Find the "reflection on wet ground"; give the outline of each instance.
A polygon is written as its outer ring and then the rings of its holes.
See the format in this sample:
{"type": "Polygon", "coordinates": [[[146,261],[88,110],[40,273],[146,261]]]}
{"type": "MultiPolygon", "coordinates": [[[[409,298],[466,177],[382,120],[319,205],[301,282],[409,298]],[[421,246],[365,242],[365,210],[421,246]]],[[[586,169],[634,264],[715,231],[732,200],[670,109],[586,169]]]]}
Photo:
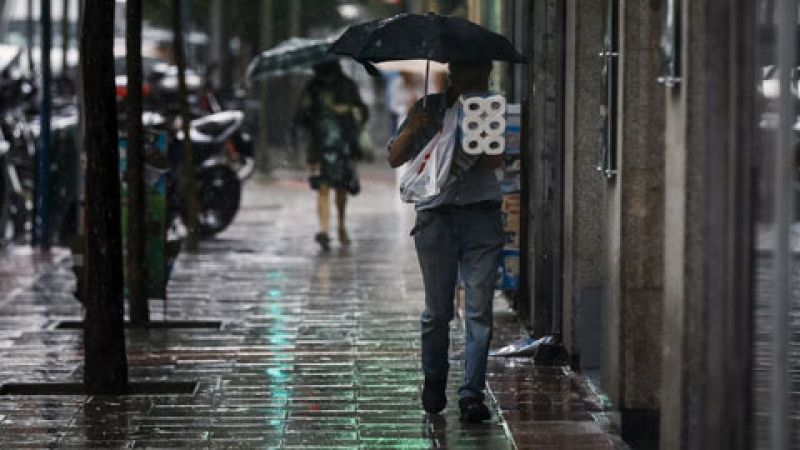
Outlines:
{"type": "MultiPolygon", "coordinates": [[[[538,367],[523,359],[492,361],[493,421],[473,426],[459,422],[455,392],[461,373],[453,363],[448,408],[441,416],[426,417],[419,406],[420,386],[418,320],[422,299],[422,285],[408,232],[411,218],[393,203],[392,174],[365,170],[365,191],[351,206],[352,248],[334,247],[330,254],[321,254],[312,239],[316,226],[313,197],[300,177],[284,176],[272,183],[249,183],[242,211],[233,227],[217,239],[203,244],[197,253],[182,255],[170,284],[168,302],[152,301],[154,320],[221,320],[223,329],[132,329],[127,336],[131,380],[199,381],[196,394],[116,397],[55,396],[0,396],[0,448],[35,447],[98,447],[365,448],[426,448],[493,449],[514,448],[509,430],[519,448],[623,448],[621,441],[608,431],[609,415],[582,379],[559,367],[538,367]]],[[[59,321],[81,319],[80,305],[69,297],[73,284],[67,261],[60,261],[27,289],[34,278],[30,263],[19,263],[28,278],[11,276],[0,279],[0,333],[0,382],[81,381],[82,375],[81,331],[54,328],[59,321]]],[[[498,300],[498,341],[520,333],[517,325],[498,300]]],[[[453,342],[462,345],[457,323],[453,325],[453,342]]]]}

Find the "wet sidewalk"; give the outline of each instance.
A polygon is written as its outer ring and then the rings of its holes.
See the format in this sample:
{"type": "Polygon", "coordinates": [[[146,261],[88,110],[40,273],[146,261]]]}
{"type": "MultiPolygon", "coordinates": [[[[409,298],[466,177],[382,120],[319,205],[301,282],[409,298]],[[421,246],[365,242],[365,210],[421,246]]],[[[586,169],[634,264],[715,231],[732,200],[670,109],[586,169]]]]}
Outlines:
{"type": "MultiPolygon", "coordinates": [[[[366,190],[351,203],[349,224],[353,244],[347,249],[335,244],[330,254],[321,253],[311,238],[315,232],[314,199],[302,177],[286,174],[268,183],[250,182],[236,223],[219,238],[202,244],[198,253],[181,255],[169,288],[168,302],[152,301],[153,320],[220,321],[218,328],[128,330],[128,351],[131,381],[197,381],[194,394],[115,397],[59,396],[0,396],[0,448],[209,448],[452,448],[456,449],[565,448],[601,449],[625,448],[618,438],[607,432],[613,417],[583,378],[559,367],[538,367],[524,359],[492,361],[490,379],[493,420],[485,424],[461,424],[458,419],[456,388],[461,377],[459,364],[453,363],[448,408],[440,418],[428,419],[421,410],[418,318],[422,303],[422,285],[409,232],[412,217],[395,202],[392,173],[366,169],[362,180],[366,190]]],[[[0,281],[0,382],[79,382],[82,378],[81,332],[57,328],[60,322],[81,320],[80,306],[71,296],[73,282],[67,261],[53,260],[37,280],[31,271],[20,287],[6,287],[6,277],[0,281]]],[[[499,298],[495,345],[519,335],[520,329],[499,298]]],[[[455,322],[452,336],[457,356],[462,339],[455,322]]]]}

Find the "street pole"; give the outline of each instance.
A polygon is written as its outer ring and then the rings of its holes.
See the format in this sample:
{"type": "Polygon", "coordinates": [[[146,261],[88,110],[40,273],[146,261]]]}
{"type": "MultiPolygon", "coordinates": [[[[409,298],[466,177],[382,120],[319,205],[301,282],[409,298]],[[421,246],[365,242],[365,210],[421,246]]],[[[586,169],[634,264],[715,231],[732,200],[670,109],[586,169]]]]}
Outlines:
{"type": "Polygon", "coordinates": [[[86,225],[84,274],[86,282],[84,333],[84,377],[86,393],[90,395],[127,393],[128,373],[123,316],[123,282],[118,139],[118,128],[116,108],[114,59],[113,52],[115,1],[84,1],[84,18],[80,33],[83,88],[83,104],[85,109],[86,193],[85,221],[86,225]]]}
{"type": "Polygon", "coordinates": [[[68,57],[70,34],[69,12],[71,4],[71,0],[63,0],[63,7],[61,25],[61,40],[62,58],[61,75],[66,78],[68,74],[68,57]]]}
{"type": "Polygon", "coordinates": [[[141,47],[142,39],[142,0],[126,0],[126,58],[128,95],[126,100],[127,150],[126,178],[127,192],[127,234],[125,243],[127,251],[127,277],[126,284],[128,296],[130,323],[139,325],[149,322],[149,312],[147,294],[147,281],[145,262],[145,217],[146,211],[144,177],[144,132],[142,120],[142,87],[143,83],[141,47]]]}
{"type": "Polygon", "coordinates": [[[199,210],[196,181],[194,174],[193,156],[191,152],[190,125],[190,119],[185,72],[186,72],[186,62],[183,20],[183,0],[173,0],[173,29],[174,35],[173,48],[175,60],[178,70],[179,99],[181,110],[181,120],[183,135],[183,143],[181,152],[180,188],[184,209],[183,217],[187,231],[187,249],[191,251],[197,248],[197,227],[199,210]]]}
{"type": "MultiPolygon", "coordinates": [[[[7,32],[7,25],[6,21],[4,21],[0,20],[0,38],[4,38],[7,32]]],[[[6,0],[0,0],[0,16],[2,16],[3,15],[5,10],[6,0]]]]}
{"type": "Polygon", "coordinates": [[[33,62],[33,49],[35,44],[34,39],[34,32],[35,28],[33,11],[34,5],[34,0],[27,0],[27,7],[26,11],[27,15],[26,20],[26,39],[28,62],[29,69],[31,78],[34,79],[34,74],[35,70],[33,62]]]}
{"type": "Polygon", "coordinates": [[[40,146],[36,154],[36,195],[34,231],[35,240],[42,249],[47,252],[50,248],[49,205],[48,201],[50,170],[49,154],[51,149],[51,86],[52,82],[51,61],[52,36],[51,5],[50,0],[41,0],[40,24],[41,28],[41,45],[40,49],[42,86],[40,121],[40,146]]]}
{"type": "Polygon", "coordinates": [[[223,71],[227,71],[227,67],[224,60],[225,51],[224,44],[226,40],[224,36],[224,12],[222,0],[211,0],[209,6],[209,54],[208,61],[216,66],[212,78],[215,88],[222,88],[224,79],[223,71]]]}
{"type": "MultiPolygon", "coordinates": [[[[269,151],[268,132],[268,121],[270,117],[269,109],[270,105],[267,86],[267,80],[260,82],[259,89],[260,105],[258,143],[256,157],[257,168],[263,173],[268,173],[272,170],[269,151]]],[[[274,17],[273,0],[261,0],[261,18],[262,18],[260,39],[261,43],[261,50],[265,50],[269,48],[273,45],[273,40],[274,28],[273,23],[274,17]]]]}

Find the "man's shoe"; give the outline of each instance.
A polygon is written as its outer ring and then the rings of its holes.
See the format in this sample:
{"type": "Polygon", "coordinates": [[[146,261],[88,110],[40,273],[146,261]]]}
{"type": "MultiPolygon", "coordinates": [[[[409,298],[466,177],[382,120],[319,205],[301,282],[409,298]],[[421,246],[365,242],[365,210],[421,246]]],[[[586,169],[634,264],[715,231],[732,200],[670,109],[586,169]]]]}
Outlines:
{"type": "Polygon", "coordinates": [[[479,423],[490,419],[491,415],[486,405],[477,397],[464,397],[459,400],[460,416],[460,420],[468,422],[479,423]]]}
{"type": "Polygon", "coordinates": [[[422,394],[422,404],[425,411],[430,414],[437,414],[444,410],[447,402],[446,393],[446,381],[442,380],[431,380],[426,378],[424,384],[422,394]]]}

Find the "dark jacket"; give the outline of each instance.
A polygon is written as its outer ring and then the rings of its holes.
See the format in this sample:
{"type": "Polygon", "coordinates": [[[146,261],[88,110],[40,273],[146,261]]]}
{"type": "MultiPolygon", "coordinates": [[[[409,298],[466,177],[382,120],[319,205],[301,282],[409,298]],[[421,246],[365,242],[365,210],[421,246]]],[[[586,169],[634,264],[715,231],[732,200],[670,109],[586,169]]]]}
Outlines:
{"type": "Polygon", "coordinates": [[[368,109],[361,98],[357,85],[341,73],[330,80],[326,80],[316,77],[309,81],[301,95],[295,119],[295,123],[307,129],[310,136],[308,152],[308,163],[313,164],[318,163],[323,152],[332,150],[346,152],[354,159],[360,159],[362,154],[359,144],[359,136],[364,125],[368,119],[368,109]],[[349,106],[347,113],[338,113],[334,111],[334,106],[349,106]]]}

